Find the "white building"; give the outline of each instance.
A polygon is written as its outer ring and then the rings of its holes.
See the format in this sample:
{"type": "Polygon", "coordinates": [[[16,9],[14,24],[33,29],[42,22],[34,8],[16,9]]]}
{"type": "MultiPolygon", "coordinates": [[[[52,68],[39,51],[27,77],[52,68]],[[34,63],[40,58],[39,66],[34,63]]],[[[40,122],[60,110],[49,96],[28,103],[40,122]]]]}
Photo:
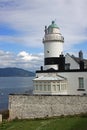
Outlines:
{"type": "Polygon", "coordinates": [[[58,26],[56,25],[54,21],[52,21],[52,23],[49,27],[45,26],[45,35],[43,39],[44,49],[44,67],[41,67],[41,70],[37,71],[36,72],[36,77],[33,81],[34,85],[34,89],[33,93],[39,95],[80,95],[87,94],[87,60],[84,60],[83,58],[83,54],[81,50],[79,53],[79,57],[76,57],[67,53],[64,58],[63,53],[63,47],[64,39],[60,32],[60,30],[58,26]]]}

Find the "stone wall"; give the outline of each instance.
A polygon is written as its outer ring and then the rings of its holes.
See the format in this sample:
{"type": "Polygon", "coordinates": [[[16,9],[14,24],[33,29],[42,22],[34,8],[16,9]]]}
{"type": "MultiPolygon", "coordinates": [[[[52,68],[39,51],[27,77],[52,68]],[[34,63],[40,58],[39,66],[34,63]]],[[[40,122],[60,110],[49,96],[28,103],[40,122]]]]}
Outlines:
{"type": "Polygon", "coordinates": [[[9,118],[12,119],[16,118],[23,119],[37,118],[50,117],[58,116],[63,115],[72,115],[76,114],[85,113],[87,112],[87,96],[37,96],[21,95],[9,95],[9,118]]]}

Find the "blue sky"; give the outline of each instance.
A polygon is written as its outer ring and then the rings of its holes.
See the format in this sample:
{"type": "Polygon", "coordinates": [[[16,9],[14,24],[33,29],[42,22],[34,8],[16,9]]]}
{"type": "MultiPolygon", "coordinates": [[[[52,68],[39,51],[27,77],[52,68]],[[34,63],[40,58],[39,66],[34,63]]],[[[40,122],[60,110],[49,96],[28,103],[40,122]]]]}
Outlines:
{"type": "Polygon", "coordinates": [[[84,57],[86,57],[87,59],[87,9],[86,4],[87,6],[87,0],[49,0],[51,1],[43,0],[45,1],[37,0],[0,0],[0,67],[16,67],[23,68],[29,70],[34,70],[38,69],[42,64],[43,66],[43,48],[42,39],[44,35],[44,26],[46,25],[50,25],[52,20],[55,20],[57,25],[58,25],[65,40],[64,47],[64,53],[68,53],[77,55],[79,50],[82,50],[84,53],[84,57]]]}

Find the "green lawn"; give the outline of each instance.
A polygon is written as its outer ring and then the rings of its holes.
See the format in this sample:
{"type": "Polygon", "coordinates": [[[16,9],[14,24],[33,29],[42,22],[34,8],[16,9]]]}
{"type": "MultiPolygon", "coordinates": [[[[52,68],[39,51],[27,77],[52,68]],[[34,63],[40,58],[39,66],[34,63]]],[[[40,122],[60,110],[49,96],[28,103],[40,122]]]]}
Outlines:
{"type": "Polygon", "coordinates": [[[87,130],[87,117],[65,117],[63,118],[59,118],[49,119],[29,120],[16,120],[9,122],[4,122],[1,124],[0,125],[0,130],[87,130]]]}

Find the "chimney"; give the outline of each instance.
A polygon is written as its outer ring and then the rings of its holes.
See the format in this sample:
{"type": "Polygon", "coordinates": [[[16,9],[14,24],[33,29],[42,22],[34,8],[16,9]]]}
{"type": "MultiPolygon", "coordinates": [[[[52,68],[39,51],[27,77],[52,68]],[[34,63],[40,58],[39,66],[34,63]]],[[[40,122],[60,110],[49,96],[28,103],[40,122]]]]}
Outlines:
{"type": "Polygon", "coordinates": [[[65,69],[65,58],[63,54],[61,54],[59,58],[59,69],[60,71],[64,71],[65,69]]]}
{"type": "Polygon", "coordinates": [[[83,58],[83,53],[80,49],[79,53],[79,57],[81,61],[83,58]]]}

